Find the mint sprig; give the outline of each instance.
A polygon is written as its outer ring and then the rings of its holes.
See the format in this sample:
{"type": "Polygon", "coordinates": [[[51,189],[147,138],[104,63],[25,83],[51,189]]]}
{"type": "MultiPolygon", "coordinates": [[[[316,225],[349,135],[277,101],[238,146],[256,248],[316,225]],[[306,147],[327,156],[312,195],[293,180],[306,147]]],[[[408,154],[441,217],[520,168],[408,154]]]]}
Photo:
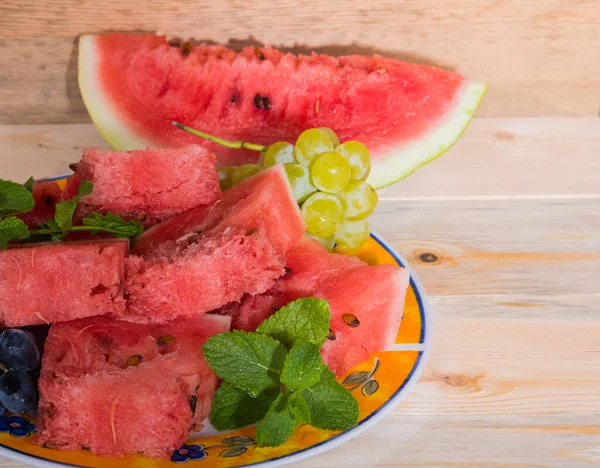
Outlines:
{"type": "Polygon", "coordinates": [[[309,424],[320,429],[345,430],[357,424],[359,413],[357,401],[336,379],[332,371],[323,363],[320,350],[329,330],[331,316],[327,302],[316,298],[305,298],[293,302],[282,308],[258,327],[256,333],[236,331],[220,334],[209,338],[203,347],[204,356],[215,373],[224,380],[213,399],[210,420],[216,430],[234,430],[257,422],[256,441],[260,447],[281,445],[290,437],[299,424],[309,424]]]}
{"type": "Polygon", "coordinates": [[[73,217],[82,197],[91,194],[93,190],[93,184],[89,181],[85,180],[80,183],[77,194],[71,199],[56,204],[54,217],[44,224],[30,230],[23,222],[14,216],[31,211],[35,205],[33,196],[34,178],[29,178],[23,185],[11,181],[0,179],[0,250],[6,249],[9,242],[28,239],[36,241],[62,241],[69,232],[84,231],[95,233],[107,233],[120,238],[135,238],[143,232],[143,226],[136,220],[127,221],[115,214],[110,212],[103,214],[96,212],[92,212],[81,220],[82,225],[73,226],[73,217]]]}

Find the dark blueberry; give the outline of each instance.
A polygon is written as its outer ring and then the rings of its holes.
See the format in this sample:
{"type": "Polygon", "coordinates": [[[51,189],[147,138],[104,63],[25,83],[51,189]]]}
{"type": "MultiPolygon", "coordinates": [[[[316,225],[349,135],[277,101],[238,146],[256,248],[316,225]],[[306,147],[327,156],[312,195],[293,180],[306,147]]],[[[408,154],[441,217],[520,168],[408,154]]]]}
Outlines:
{"type": "Polygon", "coordinates": [[[40,355],[34,335],[26,331],[18,329],[6,329],[0,335],[0,362],[7,366],[18,370],[31,371],[40,366],[40,355]]]}
{"type": "Polygon", "coordinates": [[[34,409],[36,401],[36,387],[30,376],[25,372],[17,370],[10,370],[0,377],[0,403],[8,410],[14,413],[23,414],[34,409]]]}

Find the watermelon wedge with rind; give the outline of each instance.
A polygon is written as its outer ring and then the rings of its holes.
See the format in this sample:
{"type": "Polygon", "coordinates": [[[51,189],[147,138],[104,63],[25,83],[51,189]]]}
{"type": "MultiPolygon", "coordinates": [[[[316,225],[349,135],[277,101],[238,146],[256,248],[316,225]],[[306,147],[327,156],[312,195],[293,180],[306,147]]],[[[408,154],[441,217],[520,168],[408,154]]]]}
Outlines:
{"type": "Polygon", "coordinates": [[[282,53],[270,47],[260,48],[260,55],[251,46],[238,53],[221,46],[199,45],[188,54],[168,45],[165,37],[150,35],[103,34],[80,37],[79,64],[79,87],[90,116],[106,141],[116,149],[137,149],[152,146],[179,146],[191,143],[201,143],[216,153],[219,165],[256,162],[259,154],[245,150],[226,149],[184,133],[170,124],[174,120],[226,139],[241,139],[262,144],[283,140],[293,142],[305,128],[327,126],[336,131],[341,140],[359,140],[366,144],[371,153],[373,169],[368,181],[377,188],[392,184],[439,156],[455,143],[467,127],[487,88],[485,84],[470,81],[458,74],[436,68],[406,63],[378,56],[370,57],[353,56],[333,57],[321,55],[297,56],[282,53]]]}

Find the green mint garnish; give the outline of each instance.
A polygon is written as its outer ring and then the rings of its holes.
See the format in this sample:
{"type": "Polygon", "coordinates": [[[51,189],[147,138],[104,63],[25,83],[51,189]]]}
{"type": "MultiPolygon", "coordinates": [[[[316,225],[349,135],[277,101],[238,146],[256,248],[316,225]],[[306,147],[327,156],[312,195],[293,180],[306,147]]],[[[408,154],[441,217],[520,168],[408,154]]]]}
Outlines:
{"type": "Polygon", "coordinates": [[[77,195],[72,198],[72,199],[58,203],[55,208],[56,209],[54,219],[57,225],[65,235],[73,226],[73,217],[78,204],[82,196],[91,194],[93,190],[93,184],[86,180],[85,180],[80,183],[77,195]]]}
{"type": "Polygon", "coordinates": [[[35,204],[32,194],[26,186],[10,181],[0,179],[0,218],[7,216],[28,212],[32,210],[35,204]]]}
{"type": "Polygon", "coordinates": [[[299,424],[310,424],[318,428],[336,430],[345,430],[357,424],[359,414],[357,402],[345,387],[336,381],[334,374],[322,361],[320,350],[329,330],[331,316],[327,302],[316,298],[304,298],[291,303],[281,309],[259,326],[256,333],[236,331],[220,334],[209,338],[203,347],[204,356],[215,373],[224,380],[213,399],[210,421],[217,430],[232,430],[258,422],[256,433],[256,442],[260,447],[281,445],[289,438],[299,424]]]}
{"type": "Polygon", "coordinates": [[[82,221],[83,227],[76,226],[74,229],[86,227],[89,230],[93,230],[99,232],[106,232],[112,234],[117,237],[127,238],[139,236],[143,231],[143,227],[138,221],[134,220],[125,221],[122,217],[110,212],[104,215],[94,212],[88,216],[83,218],[82,221]]]}
{"type": "Polygon", "coordinates": [[[288,388],[295,391],[299,391],[311,386],[320,381],[321,375],[325,366],[322,360],[319,347],[307,341],[299,341],[293,345],[286,358],[281,376],[281,382],[288,388]]]}
{"type": "Polygon", "coordinates": [[[213,426],[220,431],[232,430],[249,425],[254,424],[264,418],[271,405],[277,397],[276,391],[267,392],[257,397],[253,397],[228,382],[223,382],[215,394],[212,404],[210,419],[213,426]]]}
{"type": "Polygon", "coordinates": [[[280,394],[270,408],[262,421],[258,423],[256,431],[256,441],[259,447],[263,447],[268,446],[272,447],[282,445],[295,431],[297,422],[291,414],[289,406],[289,400],[291,393],[286,390],[280,394]]]}
{"type": "Polygon", "coordinates": [[[35,181],[33,177],[30,177],[23,185],[31,194],[33,191],[34,183],[35,181]]]}
{"type": "Polygon", "coordinates": [[[216,335],[209,338],[203,346],[204,355],[210,366],[218,376],[254,397],[266,391],[279,388],[280,377],[287,353],[286,349],[277,341],[267,336],[239,331],[233,331],[216,335]]]}
{"type": "Polygon", "coordinates": [[[29,230],[25,223],[19,219],[14,217],[9,217],[0,221],[0,250],[6,249],[9,241],[20,240],[26,239],[30,236],[29,230]]]}
{"type": "Polygon", "coordinates": [[[282,308],[275,314],[263,322],[257,329],[257,333],[268,335],[278,340],[287,347],[293,345],[295,341],[300,339],[308,341],[320,347],[323,345],[328,335],[331,316],[327,301],[315,298],[305,298],[290,303],[282,308]]]}

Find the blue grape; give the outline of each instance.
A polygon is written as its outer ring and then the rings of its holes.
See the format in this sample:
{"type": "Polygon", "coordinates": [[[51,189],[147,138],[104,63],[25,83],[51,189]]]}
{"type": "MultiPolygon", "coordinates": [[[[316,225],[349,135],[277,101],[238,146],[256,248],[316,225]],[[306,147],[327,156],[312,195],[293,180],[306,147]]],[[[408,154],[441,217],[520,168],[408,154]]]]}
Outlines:
{"type": "Polygon", "coordinates": [[[20,414],[27,413],[35,408],[37,392],[35,384],[30,376],[25,372],[18,370],[11,370],[0,376],[0,403],[9,411],[20,414]]]}
{"type": "Polygon", "coordinates": [[[18,329],[6,329],[0,335],[0,362],[13,369],[25,371],[31,371],[40,366],[40,353],[35,341],[35,337],[30,333],[26,331],[18,329]]]}

